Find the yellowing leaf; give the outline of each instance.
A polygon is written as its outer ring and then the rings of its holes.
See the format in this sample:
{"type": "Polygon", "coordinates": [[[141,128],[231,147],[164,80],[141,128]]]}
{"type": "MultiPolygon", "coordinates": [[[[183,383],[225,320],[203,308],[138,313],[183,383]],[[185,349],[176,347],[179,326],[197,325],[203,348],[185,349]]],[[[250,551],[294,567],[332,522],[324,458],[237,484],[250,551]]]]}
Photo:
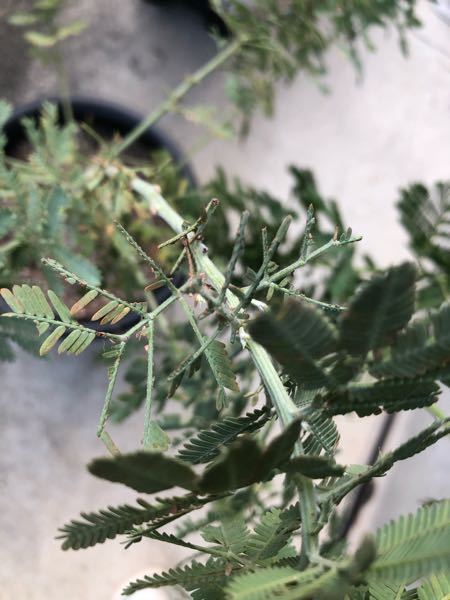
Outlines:
{"type": "Polygon", "coordinates": [[[41,356],[46,354],[54,347],[57,342],[62,336],[65,333],[66,329],[65,327],[61,325],[56,328],[46,339],[41,346],[39,352],[41,356]]]}

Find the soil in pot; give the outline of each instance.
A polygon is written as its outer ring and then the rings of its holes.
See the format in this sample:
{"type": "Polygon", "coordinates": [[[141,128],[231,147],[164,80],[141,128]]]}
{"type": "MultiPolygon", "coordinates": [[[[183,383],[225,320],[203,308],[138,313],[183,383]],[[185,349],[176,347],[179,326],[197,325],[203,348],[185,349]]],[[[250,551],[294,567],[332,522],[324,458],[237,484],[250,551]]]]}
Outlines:
{"type": "MultiPolygon", "coordinates": [[[[40,131],[28,124],[26,133],[19,121],[25,116],[35,123],[43,103],[35,103],[17,112],[4,129],[8,140],[6,150],[10,163],[21,169],[27,191],[32,184],[44,189],[46,196],[59,187],[68,204],[56,207],[64,216],[62,247],[47,244],[41,228],[20,242],[9,255],[9,266],[0,270],[0,284],[5,287],[15,283],[36,283],[48,287],[48,279],[41,266],[40,257],[46,255],[57,259],[70,269],[73,256],[80,254],[92,265],[98,265],[102,274],[101,285],[120,296],[126,295],[128,300],[143,301],[143,289],[152,279],[151,273],[138,269],[136,255],[115,229],[114,220],[120,221],[147,253],[168,264],[173,264],[175,247],[160,253],[156,245],[172,234],[163,222],[154,218],[144,204],[136,201],[130,191],[126,177],[119,177],[113,184],[105,178],[102,163],[101,140],[110,141],[115,138],[126,135],[139,121],[138,117],[113,105],[83,100],[72,100],[72,107],[75,120],[85,125],[58,127],[47,114],[40,131]],[[65,260],[66,248],[70,249],[71,260],[65,260]],[[42,142],[40,151],[35,151],[36,140],[42,142]],[[58,174],[52,181],[51,168],[58,174]],[[42,162],[47,167],[39,171],[42,162]]],[[[125,165],[135,168],[139,165],[142,173],[158,183],[167,197],[173,199],[182,195],[195,183],[189,167],[180,167],[180,155],[173,143],[156,130],[147,130],[138,142],[132,145],[121,158],[125,165]]],[[[81,295],[75,286],[64,286],[65,301],[70,305],[81,295]]],[[[0,248],[14,240],[17,230],[8,232],[0,241],[0,248]]],[[[85,312],[78,315],[81,320],[88,319],[98,307],[94,301],[85,312]]],[[[57,102],[54,120],[63,122],[61,102],[57,102]]],[[[156,300],[162,301],[169,293],[166,288],[155,291],[156,300]]],[[[2,202],[3,207],[14,209],[14,197],[2,202]]],[[[47,221],[58,218],[53,214],[46,214],[47,221]]]]}

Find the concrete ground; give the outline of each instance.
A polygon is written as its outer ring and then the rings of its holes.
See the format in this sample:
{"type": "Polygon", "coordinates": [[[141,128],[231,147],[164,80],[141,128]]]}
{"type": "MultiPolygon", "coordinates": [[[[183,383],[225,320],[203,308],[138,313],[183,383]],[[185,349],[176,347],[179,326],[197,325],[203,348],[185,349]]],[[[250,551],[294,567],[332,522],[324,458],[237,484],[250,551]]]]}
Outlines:
{"type": "MultiPolygon", "coordinates": [[[[395,34],[374,34],[378,52],[364,56],[364,75],[361,82],[338,48],[330,56],[328,81],[332,93],[324,96],[314,83],[300,76],[292,86],[279,89],[276,114],[271,121],[256,117],[250,136],[244,143],[215,141],[191,157],[199,180],[205,181],[219,163],[230,173],[287,198],[289,179],[285,168],[292,163],[314,169],[323,193],[338,198],[350,226],[364,237],[364,249],[386,265],[408,256],[405,235],[398,224],[394,203],[399,187],[417,179],[430,182],[447,177],[450,152],[450,28],[435,15],[427,1],[420,4],[426,27],[410,36],[410,55],[407,60],[400,55],[395,34]]],[[[57,527],[80,512],[132,500],[135,494],[89,477],[83,465],[104,450],[95,437],[95,426],[106,382],[105,372],[90,352],[80,359],[52,358],[43,363],[20,354],[16,363],[0,365],[0,529],[2,536],[0,555],[0,600],[115,599],[122,584],[138,572],[169,567],[182,555],[160,544],[144,543],[126,551],[114,541],[87,551],[62,553],[53,537],[57,527]]],[[[90,28],[67,47],[67,65],[73,91],[113,100],[144,113],[154,108],[170,88],[215,52],[199,21],[188,13],[170,13],[135,0],[124,2],[117,0],[80,0],[67,11],[89,20],[90,28]]],[[[396,481],[395,473],[379,482],[377,495],[360,522],[356,533],[406,510],[414,510],[420,499],[450,495],[448,440],[397,470],[403,477],[396,481]]],[[[2,24],[0,32],[0,95],[17,104],[57,90],[54,76],[28,59],[17,32],[2,24]]],[[[356,418],[342,419],[344,446],[342,461],[364,461],[381,420],[365,419],[356,426],[356,418]]],[[[180,118],[166,117],[162,124],[184,149],[189,151],[202,132],[180,118]]],[[[425,412],[402,415],[389,441],[392,445],[431,420],[425,412]]],[[[189,100],[203,104],[221,102],[222,77],[217,74],[192,93],[189,100]]],[[[123,448],[134,448],[141,436],[139,415],[114,432],[123,448]]]]}

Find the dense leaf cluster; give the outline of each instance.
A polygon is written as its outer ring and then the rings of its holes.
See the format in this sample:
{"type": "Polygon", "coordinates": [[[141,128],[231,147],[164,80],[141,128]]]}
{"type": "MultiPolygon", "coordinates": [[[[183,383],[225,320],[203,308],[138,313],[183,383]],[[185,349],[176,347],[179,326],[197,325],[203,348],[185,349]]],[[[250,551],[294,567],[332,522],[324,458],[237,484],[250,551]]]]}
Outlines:
{"type": "Polygon", "coordinates": [[[344,250],[359,239],[348,230],[315,242],[312,225],[314,214],[308,209],[306,228],[292,263],[278,253],[292,219],[287,215],[271,238],[263,229],[260,260],[245,283],[234,276],[238,260],[243,260],[248,213],[243,213],[228,265],[221,274],[204,251],[203,236],[197,237],[206,220],[182,221],[154,187],[139,179],[132,184],[152,206],[153,201],[178,234],[166,244],[180,244],[190,272],[189,280],[178,290],[160,265],[119,225],[117,232],[173,295],[156,309],[127,301],[85,281],[52,259],[45,264],[66,281],[84,288],[84,294],[70,308],[51,290],[46,295],[39,287],[25,285],[1,290],[11,310],[7,317],[34,323],[43,339],[40,353],[46,353],[59,343],[59,352],[80,353],[100,334],[80,325],[74,318],[79,310],[100,298],[104,300],[93,318],[115,320],[133,310],[140,320],[125,334],[100,333],[111,347],[104,353],[109,365],[109,383],[97,432],[113,456],[94,460],[89,466],[91,474],[149,495],[181,487],[186,495],[89,512],[60,529],[63,549],[85,548],[125,534],[127,546],[149,540],[183,546],[208,557],[129,584],[126,595],[143,588],[180,584],[195,598],[272,599],[401,597],[405,587],[421,577],[433,576],[414,592],[420,598],[447,581],[440,576],[450,567],[450,512],[448,500],[433,501],[414,514],[386,525],[372,537],[364,539],[355,553],[349,553],[336,529],[322,532],[332,517],[339,520],[339,506],[353,489],[388,472],[394,464],[425,450],[450,433],[450,420],[441,417],[371,465],[340,465],[334,460],[340,437],[332,416],[352,412],[362,415],[418,409],[435,403],[450,374],[449,308],[447,302],[429,314],[415,314],[417,267],[408,262],[369,276],[347,300],[345,306],[331,305],[296,292],[294,274],[332,249],[344,250]],[[145,404],[143,450],[121,455],[106,429],[111,413],[115,382],[129,343],[145,346],[143,395],[145,404]],[[187,320],[179,367],[164,362],[156,369],[154,335],[171,329],[163,322],[165,310],[176,301],[187,320]],[[184,536],[165,532],[164,526],[200,509],[197,521],[187,521],[184,536]],[[179,403],[180,413],[167,414],[165,399],[172,395],[179,403]],[[204,544],[191,541],[186,535],[200,528],[204,544]],[[166,451],[171,443],[178,450],[176,455],[166,451]],[[172,440],[166,433],[170,430],[178,432],[172,440]]]}
{"type": "MultiPolygon", "coordinates": [[[[15,283],[26,283],[32,279],[61,293],[63,289],[51,270],[39,262],[43,255],[57,260],[76,275],[92,285],[104,285],[143,300],[143,288],[147,281],[138,267],[135,256],[114,228],[114,220],[120,220],[127,225],[141,244],[150,250],[167,236],[168,230],[154,220],[147,207],[137,201],[129,191],[129,173],[122,163],[112,167],[120,172],[112,181],[109,177],[103,157],[106,141],[93,132],[72,121],[61,125],[57,105],[45,104],[39,124],[30,119],[24,121],[27,139],[20,148],[20,156],[5,156],[6,137],[2,135],[0,146],[0,285],[5,286],[15,283]]],[[[178,173],[165,152],[154,152],[144,168],[149,176],[165,165],[164,174],[159,177],[161,185],[170,198],[185,193],[187,183],[178,173]]],[[[4,102],[0,106],[0,130],[10,114],[10,108],[4,102]]],[[[133,152],[123,160],[132,168],[136,158],[133,152]]],[[[171,256],[167,250],[161,255],[171,256]]]]}

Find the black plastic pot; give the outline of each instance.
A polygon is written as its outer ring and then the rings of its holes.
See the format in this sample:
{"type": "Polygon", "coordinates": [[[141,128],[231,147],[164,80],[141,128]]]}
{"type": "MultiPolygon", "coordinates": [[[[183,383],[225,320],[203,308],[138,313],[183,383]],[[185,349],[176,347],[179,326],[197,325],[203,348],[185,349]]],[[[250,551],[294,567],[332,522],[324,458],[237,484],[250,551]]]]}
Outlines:
{"type": "Polygon", "coordinates": [[[170,6],[181,6],[184,8],[188,8],[198,13],[203,19],[208,29],[213,29],[218,32],[221,36],[228,36],[229,32],[227,27],[223,20],[213,9],[209,0],[144,0],[145,2],[157,5],[166,8],[170,6]]]}
{"type": "MultiPolygon", "coordinates": [[[[124,136],[137,126],[141,121],[141,117],[132,111],[110,102],[91,98],[79,97],[72,97],[71,102],[73,116],[76,121],[86,123],[106,138],[117,133],[124,136]]],[[[7,138],[6,149],[6,154],[13,157],[20,153],[20,148],[27,140],[25,131],[21,123],[22,119],[26,117],[37,120],[40,115],[43,102],[48,101],[58,106],[59,116],[62,123],[64,119],[61,99],[54,97],[42,98],[18,108],[7,122],[3,131],[7,138]]],[[[142,134],[136,144],[150,152],[163,149],[169,152],[179,167],[180,176],[188,180],[192,187],[196,187],[196,180],[190,167],[183,159],[183,155],[174,142],[159,128],[151,127],[142,134]]],[[[97,331],[116,333],[122,333],[139,322],[139,316],[134,313],[130,313],[117,324],[102,326],[91,321],[80,320],[81,324],[97,331]]],[[[170,295],[170,290],[166,287],[162,287],[153,292],[158,303],[164,302],[170,295]]],[[[176,274],[174,278],[175,285],[179,286],[184,282],[185,278],[182,274],[176,274]]],[[[9,311],[9,306],[0,298],[0,313],[9,311]]]]}

